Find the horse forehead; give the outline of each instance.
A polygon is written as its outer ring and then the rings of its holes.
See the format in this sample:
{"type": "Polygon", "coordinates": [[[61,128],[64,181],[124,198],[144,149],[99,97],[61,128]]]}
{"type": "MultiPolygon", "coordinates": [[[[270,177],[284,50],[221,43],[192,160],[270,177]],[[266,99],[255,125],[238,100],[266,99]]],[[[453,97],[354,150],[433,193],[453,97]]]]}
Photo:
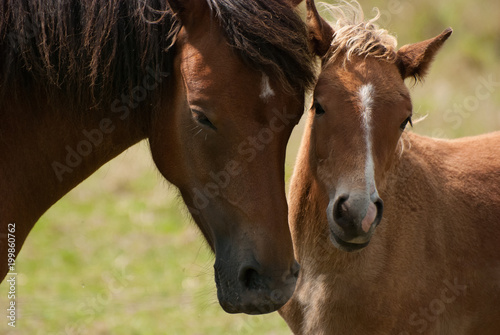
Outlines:
{"type": "Polygon", "coordinates": [[[374,85],[372,83],[369,83],[361,85],[358,91],[358,95],[360,102],[361,109],[363,113],[369,116],[371,113],[372,107],[373,109],[374,99],[376,94],[374,85]]]}
{"type": "Polygon", "coordinates": [[[216,46],[211,48],[201,49],[197,46],[190,43],[183,45],[181,64],[181,71],[187,86],[191,92],[204,92],[209,95],[217,93],[235,97],[240,96],[251,96],[267,98],[275,94],[269,83],[269,77],[261,72],[254,70],[249,67],[226,45],[222,47],[216,46]]]}
{"type": "Polygon", "coordinates": [[[348,62],[351,64],[336,64],[323,70],[318,81],[315,92],[317,95],[332,96],[332,92],[337,92],[352,100],[359,101],[361,88],[365,92],[370,91],[372,100],[394,101],[400,98],[407,90],[394,64],[378,60],[372,60],[371,59],[355,62],[348,62]]]}
{"type": "Polygon", "coordinates": [[[357,76],[360,80],[359,87],[366,85],[371,85],[372,89],[376,91],[378,97],[389,101],[399,97],[400,93],[403,93],[406,89],[405,85],[395,64],[382,60],[369,57],[360,64],[357,72],[357,76]]]}

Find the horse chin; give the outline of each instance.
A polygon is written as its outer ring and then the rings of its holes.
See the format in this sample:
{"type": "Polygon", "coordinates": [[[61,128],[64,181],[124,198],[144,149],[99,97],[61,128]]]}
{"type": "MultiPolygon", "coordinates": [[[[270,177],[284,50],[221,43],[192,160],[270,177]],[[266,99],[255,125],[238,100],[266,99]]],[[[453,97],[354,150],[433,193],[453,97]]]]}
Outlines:
{"type": "Polygon", "coordinates": [[[223,260],[225,266],[221,266],[220,259],[214,266],[218,300],[222,308],[228,313],[242,313],[254,315],[271,313],[282,307],[292,296],[295,289],[299,271],[299,265],[295,261],[288,273],[266,273],[257,271],[255,266],[250,265],[246,266],[240,266],[246,263],[240,260],[231,264],[227,264],[227,258],[223,260]],[[233,272],[236,266],[239,266],[239,273],[236,276],[233,272]]]}
{"type": "Polygon", "coordinates": [[[259,315],[271,313],[276,311],[286,304],[286,302],[282,303],[277,303],[273,302],[269,299],[266,301],[262,301],[261,297],[259,297],[254,293],[251,295],[255,295],[255,300],[259,300],[252,302],[251,300],[246,303],[240,302],[233,302],[225,300],[222,300],[218,294],[220,304],[223,309],[226,313],[233,314],[242,313],[252,315],[259,315]]]}
{"type": "Polygon", "coordinates": [[[267,289],[249,290],[241,287],[237,288],[222,284],[218,279],[218,275],[216,273],[216,278],[217,294],[219,302],[224,311],[231,314],[242,313],[253,315],[267,314],[276,311],[286,304],[286,303],[292,296],[295,286],[295,281],[285,291],[279,289],[271,290],[267,289]]]}
{"type": "Polygon", "coordinates": [[[340,237],[331,229],[330,230],[330,239],[335,247],[340,250],[342,251],[349,252],[356,252],[361,250],[368,246],[370,242],[370,237],[362,240],[364,241],[348,242],[344,240],[340,237]]]}

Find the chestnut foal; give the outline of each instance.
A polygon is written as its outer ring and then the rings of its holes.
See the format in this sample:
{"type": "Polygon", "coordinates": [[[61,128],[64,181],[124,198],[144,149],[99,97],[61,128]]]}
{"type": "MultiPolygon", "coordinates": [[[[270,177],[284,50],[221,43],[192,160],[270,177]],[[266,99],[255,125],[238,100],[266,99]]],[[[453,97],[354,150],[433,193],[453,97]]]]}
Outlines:
{"type": "Polygon", "coordinates": [[[410,77],[420,78],[424,76],[435,54],[452,32],[450,28],[434,38],[395,50],[396,40],[373,22],[347,22],[344,15],[333,28],[320,18],[312,1],[308,1],[308,18],[312,43],[322,58],[322,71],[318,80],[290,191],[290,222],[297,260],[302,266],[295,295],[280,311],[295,334],[403,335],[416,334],[500,334],[500,132],[455,140],[432,139],[403,131],[412,118],[412,103],[403,79],[410,77]]]}

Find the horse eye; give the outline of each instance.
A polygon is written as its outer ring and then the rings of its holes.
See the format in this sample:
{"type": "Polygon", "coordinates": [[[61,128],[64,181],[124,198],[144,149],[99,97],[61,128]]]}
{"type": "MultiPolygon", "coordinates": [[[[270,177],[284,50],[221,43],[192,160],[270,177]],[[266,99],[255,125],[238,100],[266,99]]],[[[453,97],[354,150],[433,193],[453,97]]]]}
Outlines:
{"type": "Polygon", "coordinates": [[[205,114],[199,111],[193,110],[193,116],[196,121],[204,126],[209,127],[215,130],[216,130],[216,128],[213,124],[208,118],[205,114]]]}
{"type": "Polygon", "coordinates": [[[403,132],[404,131],[408,123],[413,127],[411,116],[404,120],[403,122],[400,126],[400,128],[403,132]]]}
{"type": "Polygon", "coordinates": [[[315,101],[313,105],[315,110],[315,114],[317,115],[321,115],[325,113],[325,111],[319,102],[315,101]]]}

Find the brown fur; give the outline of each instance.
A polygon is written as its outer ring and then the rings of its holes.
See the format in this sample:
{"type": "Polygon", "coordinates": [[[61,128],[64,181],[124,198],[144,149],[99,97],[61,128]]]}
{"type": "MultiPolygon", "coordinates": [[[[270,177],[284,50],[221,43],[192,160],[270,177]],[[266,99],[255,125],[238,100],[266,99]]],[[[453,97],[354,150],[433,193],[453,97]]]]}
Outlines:
{"type": "MultiPolygon", "coordinates": [[[[355,335],[378,334],[382,335],[429,334],[485,334],[494,335],[500,332],[500,247],[500,163],[498,159],[500,132],[452,141],[431,139],[408,133],[411,149],[406,149],[389,172],[386,187],[378,188],[385,205],[384,216],[368,247],[356,253],[348,253],[336,250],[330,242],[325,214],[326,202],[313,172],[308,170],[308,151],[304,149],[297,163],[290,195],[290,222],[297,260],[302,266],[296,291],[291,300],[280,312],[295,334],[350,334],[355,335]],[[457,285],[467,285],[466,290],[456,295],[447,290],[446,297],[455,301],[445,303],[445,311],[437,316],[431,310],[431,305],[436,299],[441,300],[442,291],[456,280],[457,285]],[[426,309],[430,318],[421,313],[421,309],[426,309]]],[[[301,148],[308,148],[307,137],[301,148]]]]}
{"type": "Polygon", "coordinates": [[[403,79],[408,76],[421,75],[428,69],[431,60],[451,31],[446,31],[433,39],[401,48],[396,61],[391,63],[374,57],[354,56],[347,62],[341,57],[323,67],[315,92],[315,98],[325,111],[324,115],[315,115],[314,107],[310,112],[290,188],[289,218],[296,256],[302,267],[294,297],[279,311],[295,334],[406,335],[412,334],[451,335],[500,334],[500,136],[500,132],[455,140],[432,139],[411,133],[400,134],[399,126],[411,113],[411,103],[403,79]],[[384,204],[382,222],[368,238],[369,244],[357,252],[345,252],[334,247],[331,240],[332,223],[327,217],[327,207],[335,190],[343,185],[364,185],[363,169],[366,155],[364,143],[360,139],[360,110],[357,92],[360,87],[369,83],[373,85],[372,142],[376,189],[384,204]]]}
{"type": "Polygon", "coordinates": [[[15,255],[19,252],[32,227],[46,210],[105,163],[138,141],[148,138],[155,163],[164,177],[178,188],[193,217],[215,254],[215,276],[220,304],[227,312],[268,313],[282,306],[294,292],[297,270],[287,220],[287,205],[284,190],[284,161],[287,142],[293,128],[303,113],[305,91],[314,79],[305,25],[286,1],[209,0],[159,1],[133,0],[46,1],[30,0],[14,1],[0,0],[0,83],[3,93],[0,98],[0,252],[0,279],[8,272],[7,255],[7,231],[9,223],[16,223],[15,255]],[[267,79],[274,94],[261,99],[263,78],[267,79]],[[74,153],[83,146],[77,163],[69,163],[70,149],[74,153]],[[100,133],[99,141],[89,140],[87,132],[100,133]],[[134,100],[136,89],[143,92],[134,100]]]}

